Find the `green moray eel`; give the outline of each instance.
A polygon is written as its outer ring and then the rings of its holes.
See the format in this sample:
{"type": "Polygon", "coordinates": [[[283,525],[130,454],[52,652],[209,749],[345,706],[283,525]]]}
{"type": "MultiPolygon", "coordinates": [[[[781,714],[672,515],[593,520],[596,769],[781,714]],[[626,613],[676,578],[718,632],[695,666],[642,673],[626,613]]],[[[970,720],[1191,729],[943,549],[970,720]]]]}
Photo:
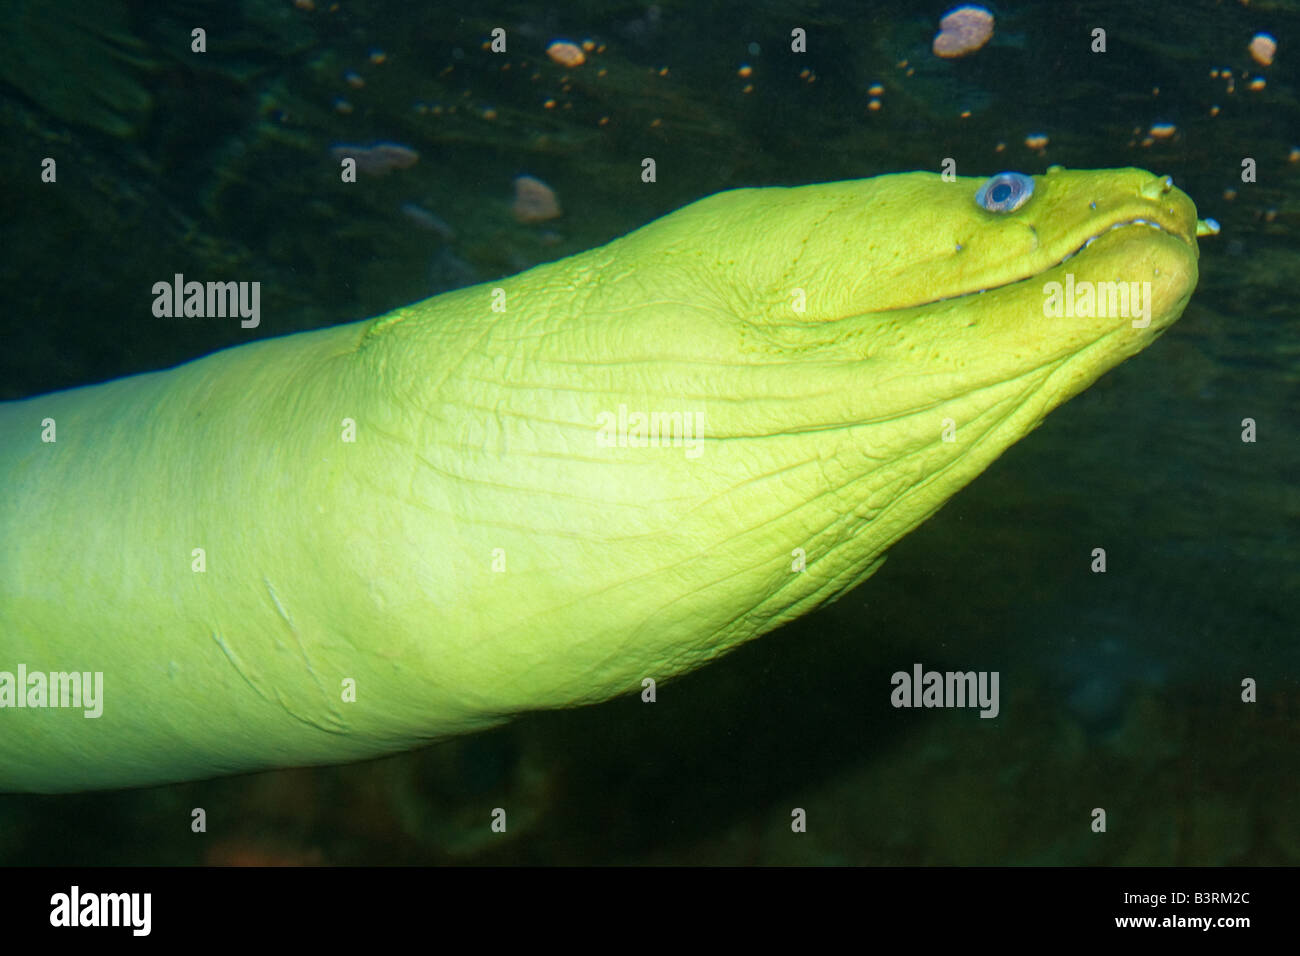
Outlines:
{"type": "Polygon", "coordinates": [[[271,767],[346,762],[497,724],[522,711],[597,702],[685,672],[846,592],[871,575],[887,551],[1060,404],[1152,341],[1180,315],[1197,281],[1196,208],[1169,180],[1141,170],[1052,171],[1031,180],[1032,195],[993,212],[1009,190],[979,191],[985,180],[912,173],[792,188],[738,189],[702,199],[605,246],[493,283],[461,289],[362,322],[245,344],[172,369],[0,405],[0,671],[12,676],[0,689],[0,789],[51,792],[155,784],[271,767]],[[1148,283],[1149,320],[1048,314],[1051,283],[1148,283]],[[39,705],[33,672],[102,673],[101,715],[39,705]]]}

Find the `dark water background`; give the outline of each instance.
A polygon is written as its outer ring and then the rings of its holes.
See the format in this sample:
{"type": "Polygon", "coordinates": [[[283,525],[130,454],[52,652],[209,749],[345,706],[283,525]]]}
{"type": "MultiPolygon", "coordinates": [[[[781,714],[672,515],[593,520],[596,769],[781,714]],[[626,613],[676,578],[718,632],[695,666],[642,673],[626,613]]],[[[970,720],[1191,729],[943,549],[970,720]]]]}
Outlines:
{"type": "Polygon", "coordinates": [[[1299,444],[1300,2],[998,3],[994,41],[973,56],[944,62],[929,51],[945,3],[805,2],[475,4],[472,16],[436,2],[143,2],[96,0],[55,4],[0,2],[0,173],[8,187],[0,216],[0,398],[15,398],[173,365],[245,340],[343,322],[592,247],[721,188],[848,179],[956,162],[961,175],[1136,165],[1171,176],[1224,231],[1201,245],[1201,285],[1182,319],[1154,345],[1063,407],[892,552],[882,571],[847,598],[664,688],[654,708],[632,700],[525,718],[508,727],[382,761],[108,794],[0,797],[0,863],[706,862],[711,863],[1300,863],[1300,448],[1299,444]],[[982,721],[969,711],[895,711],[888,706],[889,675],[918,661],[932,668],[1002,672],[1002,716],[982,721]],[[231,321],[154,319],[150,287],[171,274],[261,280],[263,325],[252,333],[231,321]],[[413,167],[344,188],[331,144],[398,141],[421,154],[413,167]],[[565,215],[542,225],[519,225],[510,212],[512,178],[534,175],[556,189],[565,215]],[[550,62],[543,51],[557,37],[603,45],[575,70],[550,62]],[[1276,63],[1261,68],[1246,51],[1257,30],[1279,39],[1276,63]],[[508,30],[509,56],[491,57],[482,46],[494,26],[508,30]],[[59,156],[59,187],[37,184],[39,158],[59,156]],[[488,814],[510,807],[509,834],[491,834],[488,814]],[[190,808],[207,808],[209,833],[189,833],[190,808]],[[189,30],[207,28],[209,53],[189,53],[189,30]],[[1106,547],[1110,572],[1089,574],[1089,552],[1106,547]],[[1239,702],[1242,678],[1259,680],[1260,703],[1239,702]],[[791,808],[808,810],[809,833],[790,833],[791,808]],[[1108,809],[1108,833],[1089,831],[1091,808],[1108,809]],[[791,28],[808,31],[808,53],[789,51],[791,28]],[[1093,28],[1106,29],[1108,53],[1088,51],[1093,28]],[[658,182],[639,181],[644,156],[657,160],[658,182]],[[1242,418],[1258,422],[1258,442],[1240,441],[1242,418]],[[1241,182],[1245,157],[1258,161],[1258,182],[1241,182]],[[1176,126],[1170,138],[1146,137],[1161,122],[1176,126]]]}

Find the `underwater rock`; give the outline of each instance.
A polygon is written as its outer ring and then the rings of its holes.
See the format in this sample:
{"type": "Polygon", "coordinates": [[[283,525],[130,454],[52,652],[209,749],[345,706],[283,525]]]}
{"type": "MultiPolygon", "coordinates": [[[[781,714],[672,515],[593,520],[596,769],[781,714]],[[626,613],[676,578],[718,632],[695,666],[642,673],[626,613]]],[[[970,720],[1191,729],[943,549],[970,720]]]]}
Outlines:
{"type": "Polygon", "coordinates": [[[1267,66],[1272,64],[1276,53],[1277,45],[1273,37],[1268,34],[1260,33],[1253,37],[1248,48],[1252,57],[1258,64],[1267,66]]]}
{"type": "Polygon", "coordinates": [[[977,6],[967,5],[950,10],[940,21],[940,31],[934,38],[932,49],[937,56],[945,58],[957,58],[976,51],[985,45],[993,35],[994,17],[988,10],[977,6]]]}
{"type": "Polygon", "coordinates": [[[514,179],[515,193],[512,209],[515,219],[521,223],[536,223],[559,217],[562,212],[554,191],[543,182],[533,177],[524,175],[514,179]]]}
{"type": "Polygon", "coordinates": [[[383,176],[394,170],[408,168],[418,162],[419,154],[415,150],[400,144],[388,142],[380,142],[369,146],[341,144],[330,148],[331,155],[337,160],[351,158],[355,160],[359,172],[372,176],[383,176]]]}
{"type": "Polygon", "coordinates": [[[547,47],[547,55],[555,63],[568,67],[575,67],[585,63],[586,57],[581,47],[571,42],[556,40],[547,47]]]}

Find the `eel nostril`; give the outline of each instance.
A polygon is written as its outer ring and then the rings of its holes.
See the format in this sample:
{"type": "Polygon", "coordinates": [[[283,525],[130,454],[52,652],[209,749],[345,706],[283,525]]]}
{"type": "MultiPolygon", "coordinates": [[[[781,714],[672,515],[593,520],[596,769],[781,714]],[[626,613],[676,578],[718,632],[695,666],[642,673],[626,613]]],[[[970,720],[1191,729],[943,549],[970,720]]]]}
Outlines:
{"type": "Polygon", "coordinates": [[[1155,178],[1142,186],[1139,192],[1145,198],[1156,200],[1162,197],[1173,189],[1173,181],[1171,176],[1164,176],[1155,178]]]}

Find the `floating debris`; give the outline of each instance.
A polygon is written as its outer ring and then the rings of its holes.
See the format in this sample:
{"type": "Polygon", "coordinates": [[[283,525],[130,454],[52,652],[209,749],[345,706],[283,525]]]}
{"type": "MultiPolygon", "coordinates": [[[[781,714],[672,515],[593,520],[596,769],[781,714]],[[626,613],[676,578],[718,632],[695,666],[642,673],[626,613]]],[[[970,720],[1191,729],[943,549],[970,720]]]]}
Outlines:
{"type": "Polygon", "coordinates": [[[1271,35],[1264,33],[1258,33],[1252,39],[1248,47],[1250,54],[1257,63],[1264,66],[1270,66],[1273,62],[1277,47],[1276,41],[1271,35]]]}
{"type": "Polygon", "coordinates": [[[515,219],[521,223],[536,223],[559,217],[562,212],[554,191],[542,181],[531,176],[523,175],[514,179],[515,193],[512,209],[515,219]]]}
{"type": "Polygon", "coordinates": [[[1164,140],[1172,138],[1176,132],[1176,125],[1171,123],[1158,123],[1151,126],[1147,134],[1153,139],[1164,140]]]}
{"type": "Polygon", "coordinates": [[[1036,133],[1027,134],[1024,144],[1027,148],[1035,150],[1041,150],[1045,149],[1049,142],[1048,134],[1036,133]]]}
{"type": "Polygon", "coordinates": [[[950,10],[940,21],[940,31],[934,38],[932,50],[938,56],[944,58],[957,58],[976,51],[985,45],[993,35],[994,18],[991,12],[979,6],[967,5],[950,10]]]}
{"type": "Polygon", "coordinates": [[[415,150],[397,143],[380,142],[369,146],[342,144],[330,147],[330,154],[338,161],[352,157],[356,162],[358,171],[370,176],[383,176],[395,169],[404,169],[413,165],[419,160],[419,155],[415,150]]]}
{"type": "Polygon", "coordinates": [[[582,48],[572,42],[556,40],[547,47],[547,55],[553,61],[565,67],[576,67],[585,63],[586,57],[582,48]]]}

